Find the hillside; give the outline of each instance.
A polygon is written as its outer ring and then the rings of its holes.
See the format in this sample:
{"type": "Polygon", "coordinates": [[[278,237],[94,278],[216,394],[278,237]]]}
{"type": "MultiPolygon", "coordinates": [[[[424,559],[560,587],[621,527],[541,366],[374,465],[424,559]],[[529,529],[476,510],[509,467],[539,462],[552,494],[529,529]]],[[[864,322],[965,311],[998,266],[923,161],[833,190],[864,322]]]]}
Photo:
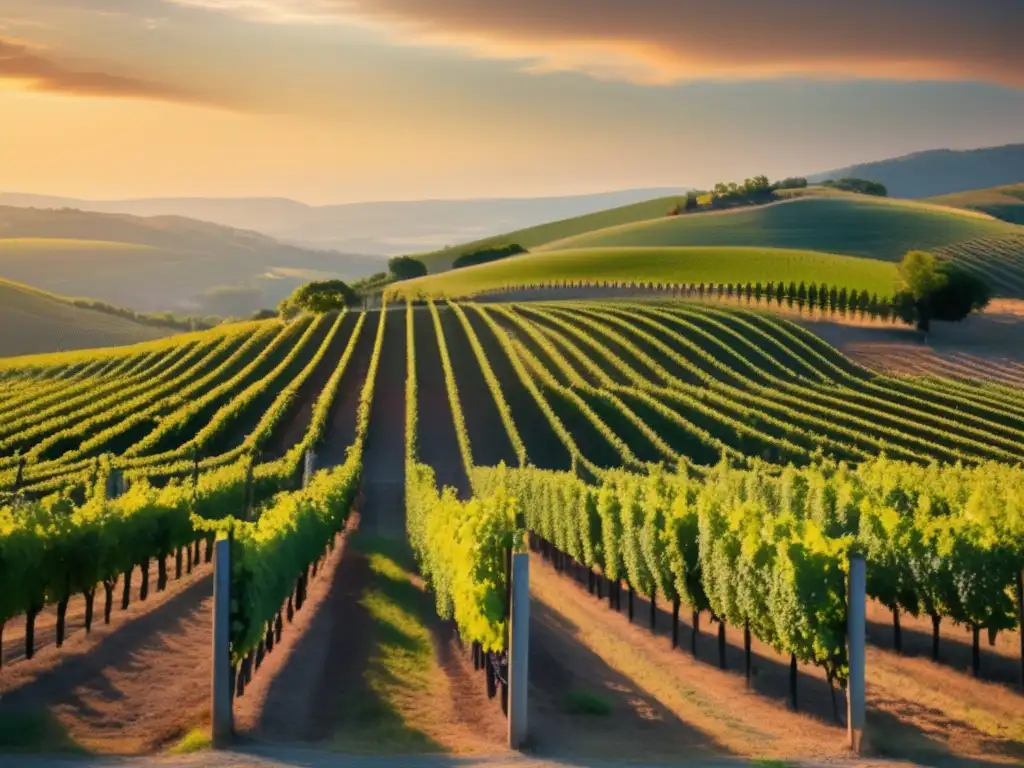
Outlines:
{"type": "Polygon", "coordinates": [[[0,192],[0,205],[43,208],[74,208],[82,210],[138,216],[182,216],[240,229],[258,231],[280,240],[302,246],[368,254],[389,255],[434,248],[560,219],[578,216],[684,191],[682,187],[635,189],[589,194],[524,198],[498,198],[365,202],[316,206],[281,198],[163,198],[105,201],[0,192]]]}
{"type": "Polygon", "coordinates": [[[0,356],[4,357],[100,347],[120,346],[169,336],[181,332],[174,328],[139,322],[100,311],[75,306],[71,300],[49,294],[18,283],[0,279],[0,356]]]}
{"type": "Polygon", "coordinates": [[[609,227],[649,220],[666,215],[671,206],[681,199],[677,196],[657,198],[576,217],[563,219],[502,234],[427,253],[415,255],[426,264],[430,272],[440,272],[450,268],[453,261],[461,255],[489,245],[509,243],[516,243],[528,249],[533,249],[558,240],[609,227]]]}
{"type": "Polygon", "coordinates": [[[930,198],[928,202],[953,207],[979,211],[1008,222],[1024,225],[1024,183],[949,194],[930,198]]]}
{"type": "Polygon", "coordinates": [[[804,282],[817,284],[823,281],[884,296],[892,295],[896,279],[895,265],[878,260],[807,251],[764,248],[728,247],[640,247],[636,248],[589,248],[531,253],[486,264],[442,273],[394,284],[389,292],[395,297],[462,297],[500,288],[508,288],[568,280],[596,283],[640,280],[667,283],[733,283],[804,282]]]}
{"type": "Polygon", "coordinates": [[[855,165],[809,176],[811,182],[832,178],[855,177],[880,182],[886,186],[891,197],[924,198],[956,192],[1016,183],[1024,180],[1024,143],[970,150],[937,149],[919,152],[896,158],[855,165]]]}
{"type": "Polygon", "coordinates": [[[666,217],[593,231],[573,237],[546,243],[540,250],[556,250],[603,247],[648,247],[714,245],[789,248],[823,251],[895,261],[911,248],[934,248],[973,239],[1014,233],[1017,228],[983,215],[909,202],[862,196],[805,197],[783,202],[722,212],[666,217]]]}
{"type": "Polygon", "coordinates": [[[239,316],[276,303],[297,285],[321,275],[352,278],[381,269],[381,259],[294,247],[260,234],[181,217],[142,217],[79,211],[0,207],[0,276],[62,294],[85,295],[140,311],[170,311],[239,316]]]}

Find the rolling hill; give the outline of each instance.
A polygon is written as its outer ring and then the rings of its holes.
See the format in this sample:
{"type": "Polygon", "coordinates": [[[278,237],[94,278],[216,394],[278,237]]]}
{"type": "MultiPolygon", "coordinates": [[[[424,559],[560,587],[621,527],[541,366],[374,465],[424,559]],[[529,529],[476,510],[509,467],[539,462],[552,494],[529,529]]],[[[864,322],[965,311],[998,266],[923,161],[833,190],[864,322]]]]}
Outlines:
{"type": "Polygon", "coordinates": [[[0,205],[43,208],[65,208],[140,216],[182,216],[240,229],[257,231],[282,241],[306,247],[333,249],[364,254],[392,255],[465,241],[558,219],[573,217],[685,191],[683,187],[622,190],[590,194],[528,198],[484,198],[480,199],[367,202],[314,206],[283,198],[163,198],[102,201],[0,192],[0,205]]]}
{"type": "Polygon", "coordinates": [[[886,186],[891,197],[926,198],[950,193],[1016,183],[1024,181],[1024,144],[1012,144],[1003,146],[968,150],[937,149],[919,152],[900,157],[861,164],[809,176],[810,182],[851,176],[880,182],[886,186]]]}
{"type": "Polygon", "coordinates": [[[928,202],[953,207],[979,211],[1008,222],[1024,226],[1024,183],[962,192],[930,198],[928,202]]]}
{"type": "Polygon", "coordinates": [[[669,247],[593,248],[535,252],[494,262],[396,283],[388,290],[391,296],[407,298],[432,297],[465,297],[500,288],[513,288],[564,280],[597,283],[641,280],[665,283],[713,283],[824,282],[884,296],[892,295],[897,278],[895,265],[884,261],[810,251],[773,248],[713,247],[669,247]]]}
{"type": "MultiPolygon", "coordinates": [[[[456,248],[421,256],[434,274],[450,266],[454,256],[490,243],[515,242],[531,250],[531,260],[522,257],[472,269],[475,273],[428,284],[462,296],[470,285],[525,284],[542,272],[547,279],[582,277],[578,263],[582,253],[602,258],[602,266],[595,266],[595,275],[604,273],[612,261],[629,267],[632,279],[659,280],[669,273],[690,281],[689,268],[669,263],[686,249],[721,248],[723,253],[740,254],[754,248],[762,261],[769,250],[815,252],[826,261],[840,254],[873,263],[870,281],[882,280],[887,284],[878,293],[892,293],[892,277],[877,264],[893,264],[912,248],[930,249],[979,273],[1003,296],[1024,296],[1024,229],[981,212],[952,208],[925,202],[881,198],[832,191],[818,196],[812,188],[807,194],[771,204],[670,217],[665,214],[675,198],[661,198],[645,203],[523,230],[456,248]],[[511,270],[528,267],[528,276],[513,278],[511,270]],[[541,268],[540,261],[557,255],[562,260],[541,268]],[[556,263],[570,269],[566,275],[557,275],[556,263]]],[[[695,279],[727,281],[738,275],[738,266],[731,261],[718,277],[701,266],[695,279]]],[[[848,275],[851,287],[864,287],[865,275],[848,275]]],[[[801,268],[799,279],[820,280],[824,275],[807,273],[801,268]]],[[[763,279],[760,264],[744,280],[763,279]]]]}
{"type": "Polygon", "coordinates": [[[417,254],[416,258],[424,262],[430,272],[440,272],[451,268],[452,262],[461,255],[489,245],[508,243],[516,243],[528,249],[533,249],[558,240],[620,225],[650,220],[665,216],[672,205],[680,200],[679,195],[652,199],[576,217],[563,219],[502,234],[427,253],[417,254]]]}
{"type": "Polygon", "coordinates": [[[264,235],[180,217],[141,217],[80,211],[0,207],[0,276],[60,294],[87,295],[114,304],[144,311],[171,311],[203,314],[242,315],[274,304],[303,282],[322,276],[353,278],[383,269],[382,259],[305,249],[283,244],[264,235]]]}
{"type": "Polygon", "coordinates": [[[129,318],[74,305],[73,300],[51,294],[14,282],[0,279],[0,357],[13,356],[102,347],[119,346],[166,337],[181,332],[173,327],[139,322],[129,318]]]}
{"type": "Polygon", "coordinates": [[[648,247],[714,245],[789,248],[839,253],[895,261],[911,248],[928,249],[983,237],[1011,234],[1017,228],[987,216],[906,201],[853,195],[834,197],[805,197],[777,203],[728,211],[661,218],[597,230],[544,244],[539,250],[558,250],[605,247],[648,247]]]}

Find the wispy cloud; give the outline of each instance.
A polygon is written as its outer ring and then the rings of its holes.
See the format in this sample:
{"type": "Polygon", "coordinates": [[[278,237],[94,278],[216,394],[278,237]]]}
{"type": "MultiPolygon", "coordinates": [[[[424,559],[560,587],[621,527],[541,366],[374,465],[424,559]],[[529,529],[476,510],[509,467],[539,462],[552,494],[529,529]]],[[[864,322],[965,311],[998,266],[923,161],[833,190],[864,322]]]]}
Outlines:
{"type": "Polygon", "coordinates": [[[40,50],[25,42],[8,38],[0,38],[0,81],[10,81],[30,90],[84,96],[148,99],[179,102],[202,103],[208,100],[201,95],[170,84],[108,72],[76,68],[53,57],[48,51],[40,50]]]}
{"type": "Polygon", "coordinates": [[[334,19],[350,23],[369,23],[391,30],[399,41],[462,47],[477,56],[525,60],[527,71],[582,71],[597,77],[649,83],[669,83],[695,79],[764,79],[781,77],[976,80],[1024,88],[1024,46],[1019,42],[1024,25],[1024,4],[1017,0],[974,0],[967,2],[924,0],[771,0],[517,0],[508,3],[485,0],[167,0],[177,4],[239,14],[256,21],[296,23],[334,19]]]}

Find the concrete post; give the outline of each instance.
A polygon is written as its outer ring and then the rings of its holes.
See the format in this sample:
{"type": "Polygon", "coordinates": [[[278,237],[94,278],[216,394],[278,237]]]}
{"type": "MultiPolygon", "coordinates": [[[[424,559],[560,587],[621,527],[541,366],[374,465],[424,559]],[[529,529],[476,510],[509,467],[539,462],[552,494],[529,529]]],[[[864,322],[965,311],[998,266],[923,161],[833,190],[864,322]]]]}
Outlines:
{"type": "Polygon", "coordinates": [[[309,486],[315,471],[316,459],[316,454],[312,449],[308,449],[305,454],[304,461],[304,467],[302,483],[302,487],[305,488],[309,486]]]}
{"type": "Polygon", "coordinates": [[[866,660],[865,644],[866,640],[866,565],[864,557],[859,554],[851,554],[850,559],[849,579],[847,600],[848,624],[848,643],[849,677],[847,689],[847,716],[849,747],[859,755],[864,744],[864,734],[866,714],[865,670],[866,660]]]}
{"type": "Polygon", "coordinates": [[[524,747],[527,738],[528,692],[529,680],[528,669],[530,622],[529,554],[513,554],[512,561],[512,583],[509,660],[508,674],[509,679],[508,734],[509,747],[518,750],[524,747]]]}
{"type": "Polygon", "coordinates": [[[231,682],[230,635],[230,593],[231,581],[230,540],[220,539],[215,542],[214,559],[214,595],[212,707],[212,735],[214,746],[220,748],[228,744],[233,734],[233,694],[231,682]]]}

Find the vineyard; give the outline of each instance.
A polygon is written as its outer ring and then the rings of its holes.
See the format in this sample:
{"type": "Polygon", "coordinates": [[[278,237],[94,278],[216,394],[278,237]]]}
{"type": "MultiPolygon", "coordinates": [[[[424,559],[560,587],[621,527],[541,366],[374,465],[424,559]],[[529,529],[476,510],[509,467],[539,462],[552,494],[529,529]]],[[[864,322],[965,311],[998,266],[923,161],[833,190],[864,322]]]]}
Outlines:
{"type": "MultiPolygon", "coordinates": [[[[236,693],[242,694],[303,603],[310,579],[344,527],[367,474],[378,472],[366,449],[404,464],[405,533],[439,613],[500,673],[507,647],[508,552],[530,549],[630,618],[641,600],[653,629],[659,604],[672,610],[672,646],[680,645],[680,612],[689,612],[694,650],[702,616],[718,629],[720,662],[725,667],[727,627],[743,634],[749,681],[752,640],[770,647],[791,665],[790,703],[797,708],[797,665],[818,666],[835,692],[846,682],[846,578],[851,552],[867,558],[868,596],[889,615],[899,653],[901,616],[931,620],[933,658],[942,659],[941,628],[955,624],[970,628],[973,674],[984,675],[980,639],[1019,631],[1024,590],[1024,395],[1016,387],[948,380],[888,377],[858,365],[801,326],[767,312],[717,304],[666,299],[653,301],[398,304],[378,313],[356,311],[232,325],[112,351],[71,353],[8,361],[0,369],[0,629],[24,622],[25,633],[3,643],[2,663],[33,658],[38,621],[57,622],[52,642],[62,645],[71,601],[85,604],[84,631],[128,604],[134,572],[145,600],[154,566],[157,593],[207,560],[216,537],[232,540],[231,658],[236,693]],[[391,435],[383,446],[373,428],[391,435]]],[[[844,293],[844,312],[876,304],[868,292],[844,293]]],[[[839,307],[836,289],[799,296],[788,298],[839,307]]],[[[766,300],[790,297],[781,283],[764,289],[766,300]]]]}

